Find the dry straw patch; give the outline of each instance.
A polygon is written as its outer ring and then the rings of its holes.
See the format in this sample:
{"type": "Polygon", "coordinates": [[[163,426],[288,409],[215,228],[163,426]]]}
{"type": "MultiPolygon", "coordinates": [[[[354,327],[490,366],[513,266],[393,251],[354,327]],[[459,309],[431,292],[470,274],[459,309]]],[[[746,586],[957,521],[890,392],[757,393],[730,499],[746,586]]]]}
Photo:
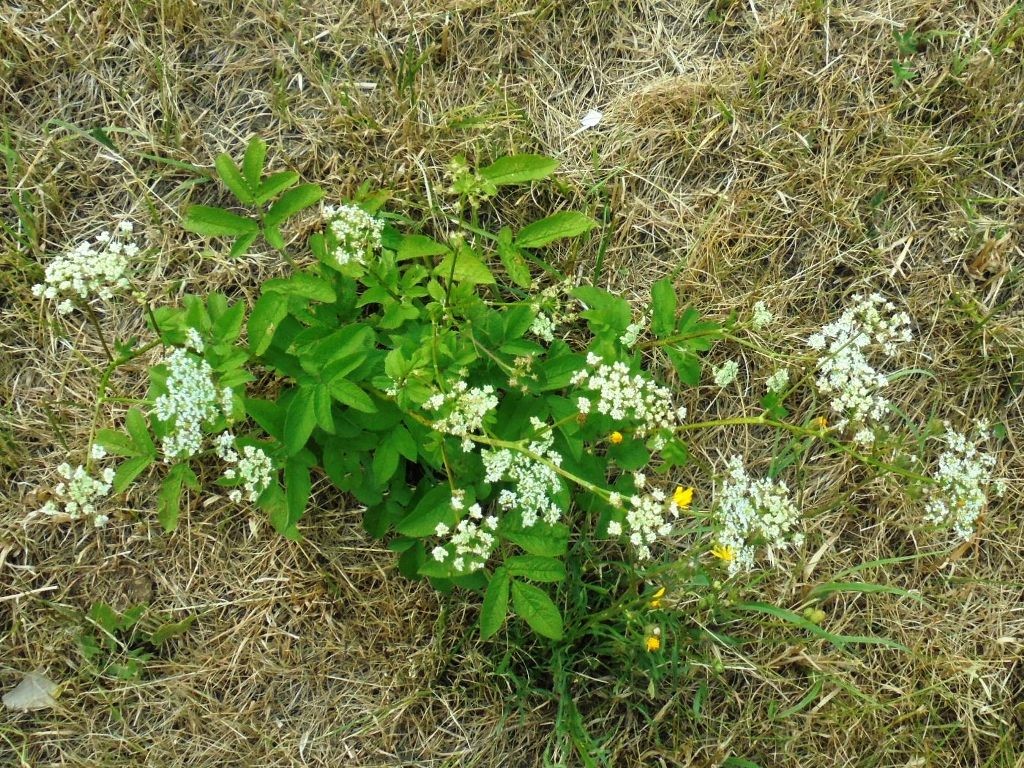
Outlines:
{"type": "MultiPolygon", "coordinates": [[[[477,159],[531,147],[562,159],[563,191],[519,202],[524,213],[551,210],[570,197],[607,222],[602,241],[564,261],[581,273],[638,299],[666,273],[708,315],[725,315],[763,298],[780,317],[764,343],[792,352],[855,291],[876,288],[907,303],[920,343],[903,364],[932,373],[900,380],[898,405],[913,424],[938,416],[963,424],[980,414],[1007,426],[997,471],[1011,482],[1006,499],[989,511],[977,539],[949,556],[910,557],[939,543],[914,532],[921,512],[880,481],[847,494],[863,477],[844,460],[816,467],[813,482],[792,478],[811,510],[809,562],[785,564],[759,588],[763,600],[795,607],[808,588],[864,561],[893,560],[857,573],[856,578],[917,591],[924,603],[892,594],[838,596],[825,605],[830,632],[890,636],[913,653],[868,648],[840,654],[772,620],[731,629],[752,642],[718,649],[723,674],[702,667],[665,701],[613,689],[612,681],[580,679],[578,698],[592,732],[607,740],[611,765],[719,765],[731,753],[768,765],[1020,766],[1023,753],[1020,479],[1022,299],[1020,294],[1024,12],[996,2],[561,2],[193,2],[8,2],[0,4],[0,133],[7,156],[0,250],[2,453],[5,481],[0,487],[0,687],[35,668],[66,684],[58,711],[0,717],[0,763],[16,765],[540,765],[555,708],[537,699],[518,703],[467,632],[474,615],[387,574],[391,558],[360,532],[358,511],[323,489],[296,545],[213,501],[195,505],[176,535],[160,534],[146,489],[137,490],[104,533],[27,520],[65,455],[84,447],[102,348],[85,323],[53,321],[28,293],[46,256],[128,215],[142,230],[148,247],[141,274],[149,296],[165,300],[213,287],[243,298],[280,263],[269,253],[234,262],[183,234],[177,222],[185,202],[225,203],[214,186],[159,158],[206,167],[218,151],[236,152],[253,132],[269,141],[272,157],[343,198],[365,179],[392,188],[405,204],[439,193],[442,166],[458,152],[477,159]],[[82,673],[66,611],[102,599],[122,608],[142,598],[161,611],[198,613],[196,624],[136,683],[98,683],[82,673]],[[577,134],[578,118],[595,106],[607,114],[599,128],[577,134]],[[818,678],[822,691],[805,709],[781,717],[818,678]],[[892,33],[918,32],[918,52],[902,54],[892,33]],[[895,58],[917,73],[909,84],[893,84],[895,58]],[[710,689],[698,719],[691,704],[702,682],[710,689]]],[[[777,446],[758,431],[727,429],[693,445],[698,468],[737,452],[765,465],[777,446]]],[[[102,317],[112,336],[143,333],[141,311],[123,303],[102,317]]],[[[771,358],[731,349],[752,392],[774,368],[771,358]]],[[[735,416],[752,398],[733,386],[712,407],[735,416]]],[[[128,397],[144,390],[143,367],[121,372],[115,386],[128,397]]],[[[699,622],[701,606],[683,606],[699,622]]]]}

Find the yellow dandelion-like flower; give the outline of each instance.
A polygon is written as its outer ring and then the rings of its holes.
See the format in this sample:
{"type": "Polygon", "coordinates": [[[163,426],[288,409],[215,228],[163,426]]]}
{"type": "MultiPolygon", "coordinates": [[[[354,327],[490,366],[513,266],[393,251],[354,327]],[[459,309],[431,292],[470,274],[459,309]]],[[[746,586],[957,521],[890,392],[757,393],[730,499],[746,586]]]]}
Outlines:
{"type": "Polygon", "coordinates": [[[734,553],[731,547],[720,545],[722,544],[715,544],[711,550],[711,554],[715,557],[725,562],[731,562],[734,558],[734,553]]]}
{"type": "Polygon", "coordinates": [[[827,429],[828,425],[827,419],[823,416],[819,416],[813,420],[813,425],[817,428],[821,430],[827,429]]]}
{"type": "Polygon", "coordinates": [[[650,608],[655,609],[660,608],[663,596],[665,595],[666,591],[665,587],[660,587],[655,593],[649,603],[650,608]]]}
{"type": "Polygon", "coordinates": [[[610,434],[609,438],[609,442],[614,445],[617,445],[623,442],[624,438],[621,432],[615,431],[610,434]]]}
{"type": "Polygon", "coordinates": [[[681,486],[677,486],[673,495],[673,501],[679,508],[684,509],[689,507],[692,502],[694,492],[693,488],[684,488],[681,486]]]}
{"type": "Polygon", "coordinates": [[[651,653],[662,648],[662,631],[655,627],[647,636],[647,639],[644,641],[644,645],[647,649],[647,653],[651,653]]]}

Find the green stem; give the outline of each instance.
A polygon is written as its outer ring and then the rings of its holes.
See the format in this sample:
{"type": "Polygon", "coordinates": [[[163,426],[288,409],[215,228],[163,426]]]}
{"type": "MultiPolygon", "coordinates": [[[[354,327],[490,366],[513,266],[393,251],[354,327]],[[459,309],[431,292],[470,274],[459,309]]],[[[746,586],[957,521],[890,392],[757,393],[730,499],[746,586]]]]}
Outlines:
{"type": "Polygon", "coordinates": [[[108,345],[98,318],[91,304],[85,303],[86,314],[96,331],[109,363],[113,363],[115,359],[108,345]]]}

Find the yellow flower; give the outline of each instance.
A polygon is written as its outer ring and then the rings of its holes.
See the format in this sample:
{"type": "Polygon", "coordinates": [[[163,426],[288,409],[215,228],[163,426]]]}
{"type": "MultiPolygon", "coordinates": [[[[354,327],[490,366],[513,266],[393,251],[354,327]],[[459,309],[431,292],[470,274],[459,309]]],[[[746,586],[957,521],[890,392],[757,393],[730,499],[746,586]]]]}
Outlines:
{"type": "Polygon", "coordinates": [[[655,609],[660,608],[661,604],[661,600],[666,593],[666,589],[664,587],[660,587],[653,596],[649,603],[650,608],[655,609]]]}
{"type": "Polygon", "coordinates": [[[689,507],[692,502],[694,492],[694,488],[684,488],[680,486],[677,486],[673,495],[673,500],[677,507],[684,509],[689,507]]]}
{"type": "Polygon", "coordinates": [[[623,442],[624,438],[621,432],[613,431],[609,437],[609,442],[614,445],[617,445],[623,442]]]}
{"type": "Polygon", "coordinates": [[[655,635],[649,635],[646,639],[646,650],[649,652],[655,652],[659,650],[661,646],[661,642],[659,637],[655,635]]]}
{"type": "Polygon", "coordinates": [[[711,550],[711,554],[715,557],[725,562],[731,562],[734,558],[734,553],[731,547],[720,545],[722,544],[715,544],[711,550]]]}
{"type": "Polygon", "coordinates": [[[828,425],[827,419],[823,416],[819,416],[813,420],[813,425],[817,428],[821,430],[827,429],[828,425]]]}

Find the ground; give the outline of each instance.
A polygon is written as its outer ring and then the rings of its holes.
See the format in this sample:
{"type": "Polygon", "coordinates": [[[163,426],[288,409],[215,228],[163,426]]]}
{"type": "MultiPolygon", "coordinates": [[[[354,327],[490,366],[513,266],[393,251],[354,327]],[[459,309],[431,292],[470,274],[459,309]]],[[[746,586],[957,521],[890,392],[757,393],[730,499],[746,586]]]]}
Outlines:
{"type": "MultiPolygon", "coordinates": [[[[494,673],[499,650],[472,639],[477,607],[397,577],[391,553],[363,532],[358,508],[322,490],[296,544],[213,495],[194,500],[178,532],[163,534],[153,512],[153,485],[136,486],[101,533],[34,517],[63,460],[86,445],[102,348],[83,318],[60,319],[29,292],[49,255],[128,216],[147,244],[140,280],[148,297],[165,302],[214,287],[250,299],[261,279],[285,267],[269,251],[230,261],[226,249],[183,232],[179,220],[188,202],[227,203],[223,191],[197,174],[222,150],[238,155],[253,133],[267,139],[273,166],[294,169],[342,200],[366,180],[413,207],[443,188],[443,168],[457,154],[482,163],[507,152],[540,151],[560,159],[559,182],[513,200],[523,221],[570,203],[602,221],[599,237],[557,255],[568,272],[643,302],[652,281],[670,275],[689,303],[715,318],[765,300],[780,319],[764,335],[766,346],[792,354],[857,291],[881,291],[907,306],[917,338],[897,391],[907,425],[945,418],[964,428],[981,417],[1001,426],[997,472],[1010,486],[967,545],[952,550],[914,526],[921,513],[897,488],[864,480],[851,462],[831,457],[803,487],[809,551],[798,567],[766,576],[757,598],[791,608],[814,583],[857,580],[895,587],[880,593],[840,592],[824,605],[829,632],[890,637],[911,651],[867,646],[839,650],[772,619],[731,630],[745,639],[655,698],[598,680],[581,681],[581,711],[614,766],[1024,766],[1021,467],[1023,302],[1020,286],[1024,93],[1024,7],[991,0],[785,1],[597,0],[212,0],[0,1],[0,143],[6,156],[0,237],[0,462],[0,689],[36,669],[64,685],[56,710],[0,716],[0,765],[476,766],[578,764],[553,734],[556,706],[494,673]],[[135,681],[91,676],[78,648],[81,624],[67,618],[101,600],[121,609],[145,601],[164,616],[198,618],[135,681]],[[604,111],[600,126],[581,131],[580,119],[590,108],[604,111]]],[[[699,467],[740,451],[753,462],[770,458],[775,444],[753,429],[709,433],[692,447],[699,467]]],[[[710,413],[753,413],[753,398],[707,385],[698,406],[710,413]]],[[[142,310],[125,303],[101,316],[108,332],[121,338],[146,333],[142,310]]],[[[712,359],[738,358],[744,380],[771,373],[771,357],[725,343],[712,359]]],[[[114,382],[126,398],[146,391],[142,362],[114,382]]]]}

